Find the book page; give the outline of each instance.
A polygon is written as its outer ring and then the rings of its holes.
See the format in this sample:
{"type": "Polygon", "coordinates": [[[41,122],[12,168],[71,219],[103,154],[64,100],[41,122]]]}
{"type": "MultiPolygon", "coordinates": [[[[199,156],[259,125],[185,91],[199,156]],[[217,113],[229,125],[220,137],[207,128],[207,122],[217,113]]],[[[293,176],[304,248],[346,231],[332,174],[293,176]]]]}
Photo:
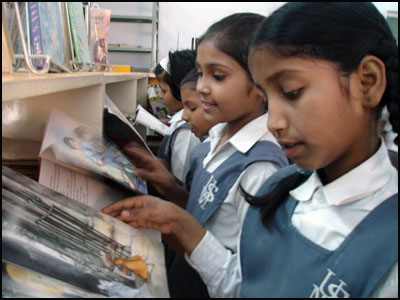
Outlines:
{"type": "Polygon", "coordinates": [[[166,135],[169,130],[169,126],[166,125],[147,111],[140,105],[138,105],[138,109],[137,107],[135,122],[150,128],[151,129],[155,131],[164,136],[166,135]]]}
{"type": "Polygon", "coordinates": [[[135,175],[135,166],[125,157],[114,143],[108,139],[100,137],[96,132],[86,125],[71,118],[58,110],[54,109],[50,115],[39,156],[48,160],[62,162],[64,166],[71,165],[111,179],[120,184],[138,193],[147,194],[147,187],[146,182],[135,175]]]}
{"type": "MultiPolygon", "coordinates": [[[[151,230],[137,229],[116,219],[54,191],[2,165],[2,191],[3,205],[2,252],[3,260],[9,263],[15,263],[22,267],[73,285],[93,293],[99,293],[107,297],[120,298],[169,297],[166,273],[164,250],[159,232],[151,230]],[[133,258],[138,256],[146,263],[147,276],[143,277],[134,272],[123,272],[122,268],[115,263],[117,257],[133,258]]],[[[68,292],[59,296],[72,296],[68,292]]]]}
{"type": "Polygon", "coordinates": [[[131,195],[122,189],[113,188],[109,185],[91,177],[45,159],[41,159],[40,167],[39,182],[43,185],[66,196],[82,203],[95,209],[100,210],[105,207],[116,201],[126,198],[131,195]]]}

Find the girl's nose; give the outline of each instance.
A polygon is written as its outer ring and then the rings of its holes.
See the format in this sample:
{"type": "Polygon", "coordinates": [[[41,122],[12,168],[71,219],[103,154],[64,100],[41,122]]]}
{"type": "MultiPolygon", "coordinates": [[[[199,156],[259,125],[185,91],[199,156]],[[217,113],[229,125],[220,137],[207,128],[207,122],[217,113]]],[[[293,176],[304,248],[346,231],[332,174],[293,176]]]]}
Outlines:
{"type": "Polygon", "coordinates": [[[276,101],[269,99],[268,102],[268,117],[267,126],[270,131],[275,135],[279,134],[280,132],[284,130],[288,127],[288,123],[287,118],[285,115],[283,107],[280,106],[276,101]]]}
{"type": "Polygon", "coordinates": [[[181,118],[186,122],[190,121],[189,120],[189,117],[187,113],[187,111],[185,108],[184,110],[181,118]]]}
{"type": "Polygon", "coordinates": [[[208,85],[206,80],[202,77],[199,77],[197,81],[196,87],[196,91],[201,94],[210,94],[210,89],[208,85]]]}

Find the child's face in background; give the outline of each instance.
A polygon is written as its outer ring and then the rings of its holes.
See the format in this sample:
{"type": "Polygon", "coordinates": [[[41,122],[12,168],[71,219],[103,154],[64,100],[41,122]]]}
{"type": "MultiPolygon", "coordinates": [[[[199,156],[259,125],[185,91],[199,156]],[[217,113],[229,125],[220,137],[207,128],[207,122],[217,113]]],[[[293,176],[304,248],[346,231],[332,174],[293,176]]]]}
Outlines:
{"type": "Polygon", "coordinates": [[[248,96],[256,89],[248,77],[247,73],[239,63],[231,57],[217,49],[214,45],[213,41],[203,41],[199,46],[197,52],[196,65],[201,75],[198,80],[196,89],[200,94],[206,119],[216,124],[223,122],[230,122],[242,119],[254,119],[255,112],[259,113],[260,109],[263,105],[263,100],[255,101],[253,97],[248,96]]]}
{"type": "Polygon", "coordinates": [[[367,142],[370,138],[370,133],[367,129],[369,120],[366,111],[357,99],[351,95],[350,90],[346,90],[354,76],[354,72],[349,78],[341,77],[333,64],[324,60],[310,59],[295,57],[284,58],[275,56],[270,50],[264,48],[251,51],[249,58],[249,67],[255,83],[263,90],[266,95],[268,103],[268,128],[277,138],[279,143],[285,146],[285,154],[292,159],[301,167],[305,169],[317,169],[324,168],[324,172],[333,180],[343,175],[363,161],[368,150],[367,142]]]}
{"type": "Polygon", "coordinates": [[[188,125],[192,127],[192,132],[199,138],[208,134],[208,130],[216,124],[205,119],[204,112],[202,106],[202,102],[201,102],[199,93],[194,90],[190,88],[185,88],[185,85],[181,90],[181,95],[184,108],[184,111],[181,119],[185,120],[188,125]]]}
{"type": "Polygon", "coordinates": [[[183,106],[181,101],[177,100],[172,94],[169,85],[167,84],[163,81],[159,81],[160,90],[159,97],[163,99],[163,103],[164,103],[167,109],[169,114],[173,114],[182,109],[183,106]]]}

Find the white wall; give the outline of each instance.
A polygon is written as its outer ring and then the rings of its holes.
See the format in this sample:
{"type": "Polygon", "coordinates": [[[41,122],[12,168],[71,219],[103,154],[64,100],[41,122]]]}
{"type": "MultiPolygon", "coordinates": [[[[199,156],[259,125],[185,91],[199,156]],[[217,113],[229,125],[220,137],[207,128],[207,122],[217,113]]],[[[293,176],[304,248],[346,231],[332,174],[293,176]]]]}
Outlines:
{"type": "MultiPolygon", "coordinates": [[[[230,3],[226,2],[159,2],[159,50],[158,61],[167,55],[169,50],[177,50],[177,45],[178,35],[179,33],[179,49],[191,48],[191,38],[195,36],[199,37],[206,31],[208,27],[217,21],[233,13],[244,12],[249,12],[258,13],[267,16],[286,2],[234,2],[230,3]]],[[[387,10],[398,12],[398,2],[373,2],[384,16],[386,16],[387,10]]]]}
{"type": "Polygon", "coordinates": [[[159,51],[158,60],[166,56],[170,50],[176,50],[178,42],[178,33],[179,35],[179,49],[186,49],[191,47],[191,37],[200,37],[206,31],[209,26],[223,18],[233,13],[246,12],[258,13],[264,15],[268,15],[277,8],[281,6],[284,2],[234,2],[230,3],[226,2],[159,2],[159,51]]]}

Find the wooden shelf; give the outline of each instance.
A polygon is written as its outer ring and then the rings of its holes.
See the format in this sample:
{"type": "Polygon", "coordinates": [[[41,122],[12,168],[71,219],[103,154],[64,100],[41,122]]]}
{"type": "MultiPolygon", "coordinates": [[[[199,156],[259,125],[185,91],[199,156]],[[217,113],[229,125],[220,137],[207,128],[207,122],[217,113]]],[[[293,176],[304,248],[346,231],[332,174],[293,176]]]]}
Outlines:
{"type": "MultiPolygon", "coordinates": [[[[147,100],[147,85],[149,77],[153,77],[151,73],[133,73],[99,72],[65,73],[38,75],[21,72],[17,72],[11,75],[2,75],[2,139],[14,144],[30,142],[40,143],[43,137],[45,125],[53,108],[57,108],[75,119],[88,125],[101,135],[103,131],[103,118],[104,96],[106,93],[122,112],[128,116],[135,114],[137,103],[145,104],[147,100]]],[[[10,153],[4,153],[8,148],[2,147],[4,157],[10,153]]],[[[27,156],[22,153],[22,157],[27,156]]]]}
{"type": "Polygon", "coordinates": [[[29,97],[37,96],[91,86],[99,84],[106,84],[110,83],[141,79],[150,77],[148,73],[127,73],[105,72],[98,73],[96,72],[82,72],[78,73],[63,73],[39,75],[28,73],[15,73],[12,75],[2,75],[2,102],[29,97]]]}

